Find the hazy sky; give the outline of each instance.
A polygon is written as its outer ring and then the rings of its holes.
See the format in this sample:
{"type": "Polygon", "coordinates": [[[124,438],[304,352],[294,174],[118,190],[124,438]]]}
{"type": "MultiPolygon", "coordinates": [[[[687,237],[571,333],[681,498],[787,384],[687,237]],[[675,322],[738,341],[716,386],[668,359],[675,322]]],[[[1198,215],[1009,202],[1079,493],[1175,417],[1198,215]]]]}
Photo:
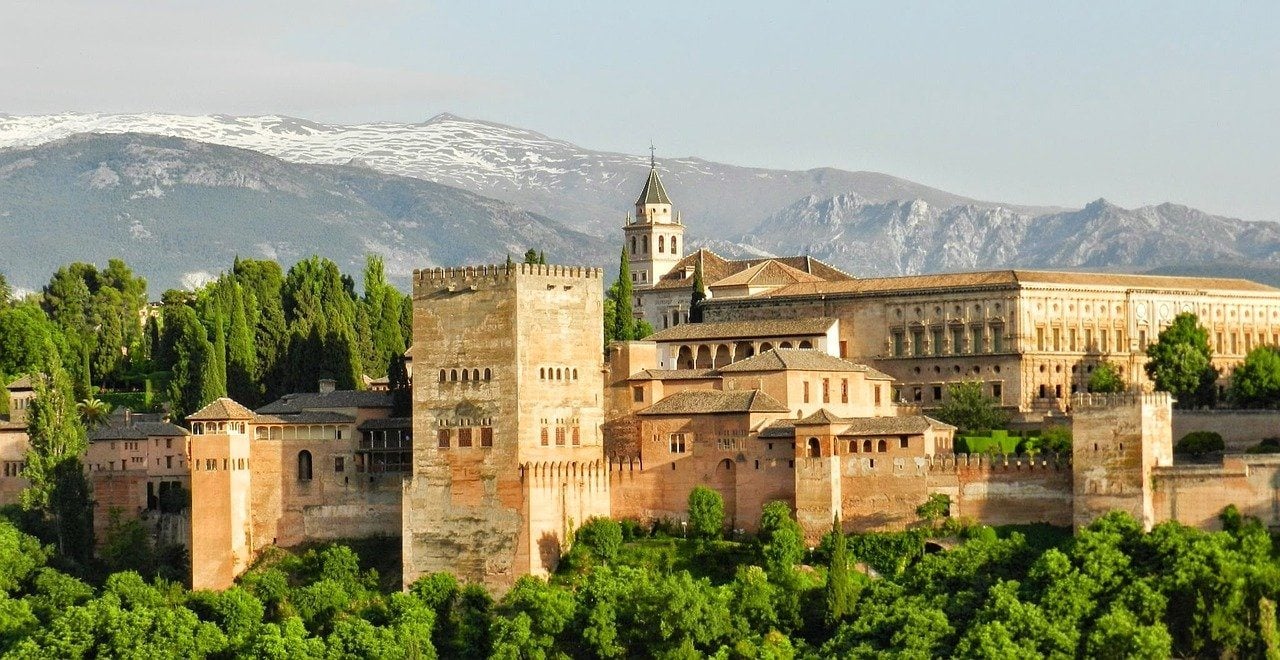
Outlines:
{"type": "Polygon", "coordinates": [[[381,2],[76,2],[0,0],[0,112],[18,114],[68,111],[284,114],[332,122],[419,121],[444,111],[526,127],[592,148],[644,153],[651,138],[667,156],[693,155],[737,164],[787,168],[827,166],[885,172],[969,196],[1011,202],[1079,206],[1100,196],[1125,206],[1172,201],[1247,219],[1280,220],[1280,2],[912,3],[601,2],[417,3],[381,2]]]}

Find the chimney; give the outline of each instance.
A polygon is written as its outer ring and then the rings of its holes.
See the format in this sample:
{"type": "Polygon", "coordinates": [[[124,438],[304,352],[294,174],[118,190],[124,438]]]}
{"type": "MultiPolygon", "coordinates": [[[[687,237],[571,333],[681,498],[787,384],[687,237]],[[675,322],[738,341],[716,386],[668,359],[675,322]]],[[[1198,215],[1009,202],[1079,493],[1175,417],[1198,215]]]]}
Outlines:
{"type": "Polygon", "coordinates": [[[319,380],[319,393],[333,393],[336,389],[336,380],[327,378],[319,380]]]}

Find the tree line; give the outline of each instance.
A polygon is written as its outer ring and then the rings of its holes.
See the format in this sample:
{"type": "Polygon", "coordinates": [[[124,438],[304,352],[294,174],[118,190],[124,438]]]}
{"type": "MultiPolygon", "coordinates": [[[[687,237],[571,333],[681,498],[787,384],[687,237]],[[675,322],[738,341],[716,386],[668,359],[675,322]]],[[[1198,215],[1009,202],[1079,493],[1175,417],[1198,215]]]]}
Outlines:
{"type": "Polygon", "coordinates": [[[756,539],[722,540],[723,508],[712,492],[691,495],[688,520],[677,532],[670,524],[592,519],[574,533],[571,548],[550,580],[525,576],[497,600],[478,585],[459,583],[451,574],[428,574],[401,592],[399,581],[372,568],[399,547],[394,539],[366,544],[364,557],[342,545],[270,553],[226,592],[187,591],[175,583],[126,570],[89,582],[51,565],[49,548],[0,520],[0,654],[27,657],[533,658],[716,657],[720,658],[1033,657],[1278,657],[1280,650],[1275,603],[1280,594],[1280,566],[1275,557],[1275,541],[1258,522],[1229,508],[1222,514],[1223,532],[1204,532],[1168,521],[1147,532],[1129,514],[1110,513],[1074,535],[1047,527],[991,528],[939,517],[932,501],[921,505],[919,524],[904,532],[844,535],[836,522],[817,547],[808,549],[787,504],[775,501],[764,509],[756,539]],[[949,539],[951,550],[928,551],[936,539],[949,539]]]}
{"type": "Polygon", "coordinates": [[[138,276],[121,260],[112,259],[102,271],[91,264],[75,263],[58,269],[42,291],[15,301],[7,284],[0,286],[0,375],[6,384],[15,376],[41,371],[47,353],[56,351],[72,382],[74,399],[83,401],[99,390],[145,391],[146,407],[167,400],[176,419],[192,412],[219,396],[229,396],[252,408],[294,391],[314,391],[320,378],[333,378],[341,389],[362,389],[364,376],[404,378],[402,356],[411,338],[412,301],[387,282],[382,258],[370,254],[363,270],[363,290],[357,293],[354,280],[330,260],[315,256],[298,262],[285,271],[274,261],[237,258],[226,273],[192,291],[170,290],[163,293],[158,308],[148,304],[146,279],[138,276]]]}

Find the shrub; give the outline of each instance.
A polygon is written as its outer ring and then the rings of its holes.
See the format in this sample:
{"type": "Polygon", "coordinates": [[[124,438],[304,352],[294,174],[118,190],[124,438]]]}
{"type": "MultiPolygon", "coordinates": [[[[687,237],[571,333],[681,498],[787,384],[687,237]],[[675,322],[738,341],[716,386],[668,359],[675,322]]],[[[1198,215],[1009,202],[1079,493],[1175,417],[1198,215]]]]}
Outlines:
{"type": "Polygon", "coordinates": [[[697,486],[690,493],[688,500],[688,521],[690,529],[694,536],[703,539],[712,539],[719,538],[723,532],[724,522],[724,504],[722,496],[715,490],[702,486],[697,486]]]}
{"type": "Polygon", "coordinates": [[[623,543],[623,530],[621,525],[612,519],[596,517],[588,520],[576,533],[576,543],[590,550],[593,555],[605,562],[612,562],[616,560],[623,543]]]}
{"type": "Polygon", "coordinates": [[[1064,425],[1052,425],[1043,429],[1035,446],[1038,450],[1063,454],[1072,452],[1072,433],[1070,428],[1064,425]]]}
{"type": "Polygon", "coordinates": [[[628,518],[620,521],[619,522],[624,542],[631,541],[644,537],[646,535],[646,531],[641,523],[637,520],[628,518]]]}
{"type": "Polygon", "coordinates": [[[1269,437],[1262,440],[1256,445],[1248,449],[1246,453],[1257,454],[1263,454],[1280,453],[1280,437],[1269,437]]]}
{"type": "Polygon", "coordinates": [[[1175,453],[1195,456],[1199,456],[1211,452],[1224,450],[1225,446],[1222,436],[1216,432],[1206,431],[1195,431],[1188,434],[1178,441],[1174,447],[1175,453]]]}

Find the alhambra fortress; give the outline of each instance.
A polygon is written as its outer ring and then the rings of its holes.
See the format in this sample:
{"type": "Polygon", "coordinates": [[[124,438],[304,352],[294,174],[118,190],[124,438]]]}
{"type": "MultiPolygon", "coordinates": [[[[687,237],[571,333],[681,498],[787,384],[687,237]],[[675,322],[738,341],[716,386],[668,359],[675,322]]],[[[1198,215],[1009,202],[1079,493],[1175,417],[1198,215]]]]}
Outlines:
{"type": "MultiPolygon", "coordinates": [[[[189,546],[193,588],[226,588],[269,546],[372,535],[402,538],[404,582],[440,570],[503,592],[520,575],[552,572],[574,529],[593,515],[647,521],[684,518],[689,491],[701,484],[721,493],[731,529],[753,532],[765,502],[791,502],[811,544],[839,517],[847,532],[902,529],[916,522],[916,508],[934,493],[950,496],[950,515],[990,524],[1042,522],[1077,527],[1112,509],[1128,510],[1148,526],[1167,519],[1210,529],[1226,504],[1280,527],[1280,457],[1242,452],[1280,425],[1275,413],[1174,411],[1169,395],[1153,391],[1143,372],[1146,346],[1181,312],[1192,311],[1209,330],[1216,365],[1225,376],[1257,344],[1280,345],[1280,290],[1243,280],[1015,270],[860,279],[807,256],[730,260],[704,249],[686,253],[684,227],[654,167],[623,229],[636,313],[657,331],[645,340],[602,344],[604,275],[598,268],[517,264],[427,269],[413,275],[412,416],[392,417],[392,394],[381,387],[341,392],[330,381],[252,411],[229,399],[218,399],[177,425],[161,416],[121,412],[92,434],[88,457],[99,538],[112,511],[149,521],[159,533],[189,546]],[[1074,431],[1070,455],[967,455],[954,452],[955,429],[928,416],[957,381],[975,381],[1023,426],[1064,422],[1074,431]],[[1192,430],[1222,431],[1229,448],[1220,462],[1181,464],[1173,456],[1173,440],[1192,430]],[[1084,393],[1091,372],[1104,361],[1117,365],[1130,391],[1110,396],[1084,393]],[[689,323],[692,282],[699,271],[707,290],[702,322],[689,323]],[[190,508],[169,494],[190,491],[190,508]]],[[[0,422],[0,501],[13,502],[21,490],[29,380],[10,384],[10,418],[0,422]]]]}

